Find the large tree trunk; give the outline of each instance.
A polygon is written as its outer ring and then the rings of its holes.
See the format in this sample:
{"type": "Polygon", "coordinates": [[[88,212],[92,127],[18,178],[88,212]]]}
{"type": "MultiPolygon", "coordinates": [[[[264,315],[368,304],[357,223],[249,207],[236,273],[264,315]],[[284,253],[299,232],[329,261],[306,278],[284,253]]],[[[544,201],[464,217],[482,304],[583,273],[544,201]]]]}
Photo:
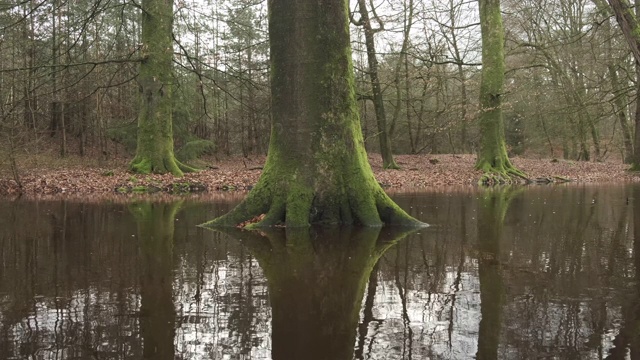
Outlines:
{"type": "MultiPolygon", "coordinates": [[[[633,151],[632,130],[630,129],[627,110],[627,97],[618,76],[617,63],[610,57],[607,67],[612,90],[614,110],[615,115],[620,123],[623,139],[623,159],[624,163],[628,164],[632,163],[633,151]]],[[[607,50],[613,54],[610,18],[606,20],[603,27],[605,33],[607,50]]],[[[607,5],[597,0],[593,2],[608,16],[607,5]]]]}
{"type": "Polygon", "coordinates": [[[260,181],[243,202],[228,214],[210,222],[204,226],[233,226],[262,214],[266,215],[256,226],[283,224],[287,226],[307,226],[313,223],[346,224],[359,224],[378,227],[384,223],[408,225],[422,224],[403,211],[387,196],[374,177],[366,156],[357,107],[351,58],[347,1],[341,0],[271,0],[269,9],[272,101],[272,127],[268,157],[260,181]]]}
{"type": "MultiPolygon", "coordinates": [[[[637,78],[640,79],[640,31],[640,26],[637,21],[638,11],[640,7],[640,2],[637,0],[634,1],[635,13],[630,3],[626,0],[608,0],[631,51],[636,61],[636,68],[637,78]]],[[[631,163],[631,170],[640,171],[640,100],[636,100],[635,126],[634,151],[631,163]]],[[[640,93],[640,84],[638,82],[636,94],[640,93]]]]}
{"type": "Polygon", "coordinates": [[[173,48],[172,28],[173,24],[173,0],[142,0],[142,48],[144,59],[140,66],[140,72],[138,78],[141,96],[141,102],[138,117],[137,149],[135,157],[130,164],[130,169],[135,172],[142,173],[171,173],[180,177],[184,172],[192,169],[179,163],[175,158],[173,147],[172,112],[172,95],[174,78],[172,70],[173,48]]]}
{"type": "Polygon", "coordinates": [[[480,96],[480,118],[481,144],[475,168],[483,170],[486,174],[481,181],[486,182],[507,182],[509,177],[516,176],[524,177],[523,173],[518,170],[511,164],[507,154],[502,109],[502,100],[505,68],[504,49],[504,33],[499,0],[479,0],[482,43],[482,66],[480,96]]]}
{"type": "MultiPolygon", "coordinates": [[[[635,121],[635,133],[633,147],[633,155],[631,161],[631,171],[640,171],[640,98],[636,96],[635,121]]],[[[640,63],[636,63],[636,94],[640,94],[640,63]]]]}

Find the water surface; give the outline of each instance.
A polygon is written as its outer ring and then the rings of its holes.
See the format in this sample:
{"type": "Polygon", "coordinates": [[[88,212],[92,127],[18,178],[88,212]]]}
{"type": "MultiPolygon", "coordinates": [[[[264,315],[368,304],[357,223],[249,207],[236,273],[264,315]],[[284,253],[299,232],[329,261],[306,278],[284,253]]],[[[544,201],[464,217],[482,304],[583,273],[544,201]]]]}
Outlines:
{"type": "Polygon", "coordinates": [[[118,203],[86,203],[75,201],[0,201],[0,359],[377,359],[622,359],[640,357],[640,233],[640,186],[601,186],[538,187],[495,191],[466,190],[395,194],[394,198],[404,209],[432,226],[408,234],[401,231],[339,228],[301,232],[270,231],[260,235],[244,232],[217,233],[195,226],[227,211],[237,200],[118,203]]]}

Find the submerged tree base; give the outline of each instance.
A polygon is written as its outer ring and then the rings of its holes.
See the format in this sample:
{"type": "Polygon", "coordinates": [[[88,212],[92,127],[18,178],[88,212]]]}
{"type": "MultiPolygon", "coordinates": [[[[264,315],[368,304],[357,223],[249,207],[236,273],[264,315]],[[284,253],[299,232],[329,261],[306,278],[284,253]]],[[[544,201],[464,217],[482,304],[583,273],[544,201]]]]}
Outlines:
{"type": "Polygon", "coordinates": [[[247,199],[226,215],[217,218],[201,225],[208,228],[237,227],[248,229],[267,227],[307,227],[313,225],[358,225],[368,227],[379,227],[385,225],[416,227],[423,227],[429,225],[413,218],[396,205],[382,190],[371,195],[362,196],[357,194],[347,195],[342,198],[323,203],[315,202],[316,197],[312,193],[299,189],[292,191],[274,191],[265,187],[255,189],[248,195],[247,199]]]}
{"type": "Polygon", "coordinates": [[[391,225],[419,227],[427,225],[413,218],[392,201],[376,181],[371,171],[366,172],[366,168],[354,168],[351,172],[334,170],[331,175],[326,174],[322,177],[303,175],[287,167],[277,166],[270,166],[268,161],[263,174],[255,188],[249,193],[246,199],[229,213],[206,223],[201,226],[212,228],[223,227],[239,227],[252,228],[278,226],[293,227],[307,227],[314,224],[333,225],[358,225],[372,227],[391,225]]]}
{"type": "Polygon", "coordinates": [[[250,223],[248,227],[284,226],[288,228],[307,227],[314,224],[329,225],[359,225],[369,227],[379,227],[383,225],[420,226],[425,225],[406,213],[389,198],[376,180],[367,159],[357,103],[349,34],[348,2],[341,0],[307,1],[284,0],[269,2],[269,30],[271,70],[272,118],[271,134],[267,160],[260,180],[244,201],[228,214],[203,225],[207,227],[235,227],[257,217],[258,222],[250,223]]]}
{"type": "Polygon", "coordinates": [[[505,159],[500,161],[496,161],[495,164],[485,160],[479,160],[475,168],[483,171],[483,175],[478,182],[479,185],[489,186],[511,184],[515,184],[523,181],[528,183],[530,180],[525,173],[514,167],[508,159],[505,159]]]}
{"type": "Polygon", "coordinates": [[[363,296],[369,279],[376,263],[387,250],[415,230],[408,228],[395,228],[388,231],[375,228],[334,227],[314,227],[306,229],[270,229],[259,232],[249,232],[226,228],[221,231],[242,242],[259,264],[267,281],[269,298],[272,312],[272,359],[303,359],[310,360],[349,359],[353,358],[356,331],[358,326],[363,296]]]}
{"type": "Polygon", "coordinates": [[[158,173],[159,174],[170,173],[176,176],[183,176],[185,173],[198,171],[198,169],[182,163],[172,156],[168,156],[160,158],[141,156],[137,155],[129,164],[129,170],[135,173],[142,174],[158,173]]]}

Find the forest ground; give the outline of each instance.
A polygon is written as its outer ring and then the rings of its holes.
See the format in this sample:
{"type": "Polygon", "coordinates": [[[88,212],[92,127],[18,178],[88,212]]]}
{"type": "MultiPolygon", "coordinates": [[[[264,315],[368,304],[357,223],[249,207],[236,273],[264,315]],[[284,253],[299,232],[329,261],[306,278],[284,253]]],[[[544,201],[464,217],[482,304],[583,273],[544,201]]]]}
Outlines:
{"type": "MultiPolygon", "coordinates": [[[[107,161],[99,161],[73,156],[62,159],[52,156],[38,155],[18,159],[17,166],[23,195],[30,197],[71,196],[92,198],[112,195],[155,192],[162,193],[212,192],[223,191],[241,191],[250,189],[258,180],[265,160],[265,156],[211,158],[201,163],[206,168],[200,172],[187,174],[180,179],[169,175],[135,175],[126,171],[129,158],[123,158],[107,161]]],[[[381,159],[378,154],[370,154],[369,159],[377,179],[388,190],[410,190],[476,186],[482,174],[474,168],[475,155],[397,155],[396,159],[402,170],[382,170],[381,159]]],[[[616,162],[582,162],[561,160],[522,158],[511,158],[515,166],[522,170],[532,179],[567,179],[572,182],[583,183],[640,182],[640,175],[625,171],[629,166],[616,162]]],[[[21,190],[6,161],[0,164],[0,196],[14,196],[20,194],[21,190]]]]}

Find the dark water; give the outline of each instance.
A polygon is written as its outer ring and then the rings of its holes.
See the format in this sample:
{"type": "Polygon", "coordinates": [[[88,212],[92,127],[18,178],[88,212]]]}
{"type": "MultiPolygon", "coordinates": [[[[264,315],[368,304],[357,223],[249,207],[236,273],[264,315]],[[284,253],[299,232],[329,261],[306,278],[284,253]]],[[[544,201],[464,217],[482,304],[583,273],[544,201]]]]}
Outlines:
{"type": "Polygon", "coordinates": [[[125,204],[108,203],[0,201],[0,359],[475,359],[639,359],[640,353],[640,186],[586,187],[571,186],[483,192],[441,192],[394,195],[399,205],[433,226],[410,234],[390,230],[332,229],[297,232],[271,231],[260,235],[246,232],[216,233],[195,226],[226,211],[234,203],[221,200],[125,204]]]}

